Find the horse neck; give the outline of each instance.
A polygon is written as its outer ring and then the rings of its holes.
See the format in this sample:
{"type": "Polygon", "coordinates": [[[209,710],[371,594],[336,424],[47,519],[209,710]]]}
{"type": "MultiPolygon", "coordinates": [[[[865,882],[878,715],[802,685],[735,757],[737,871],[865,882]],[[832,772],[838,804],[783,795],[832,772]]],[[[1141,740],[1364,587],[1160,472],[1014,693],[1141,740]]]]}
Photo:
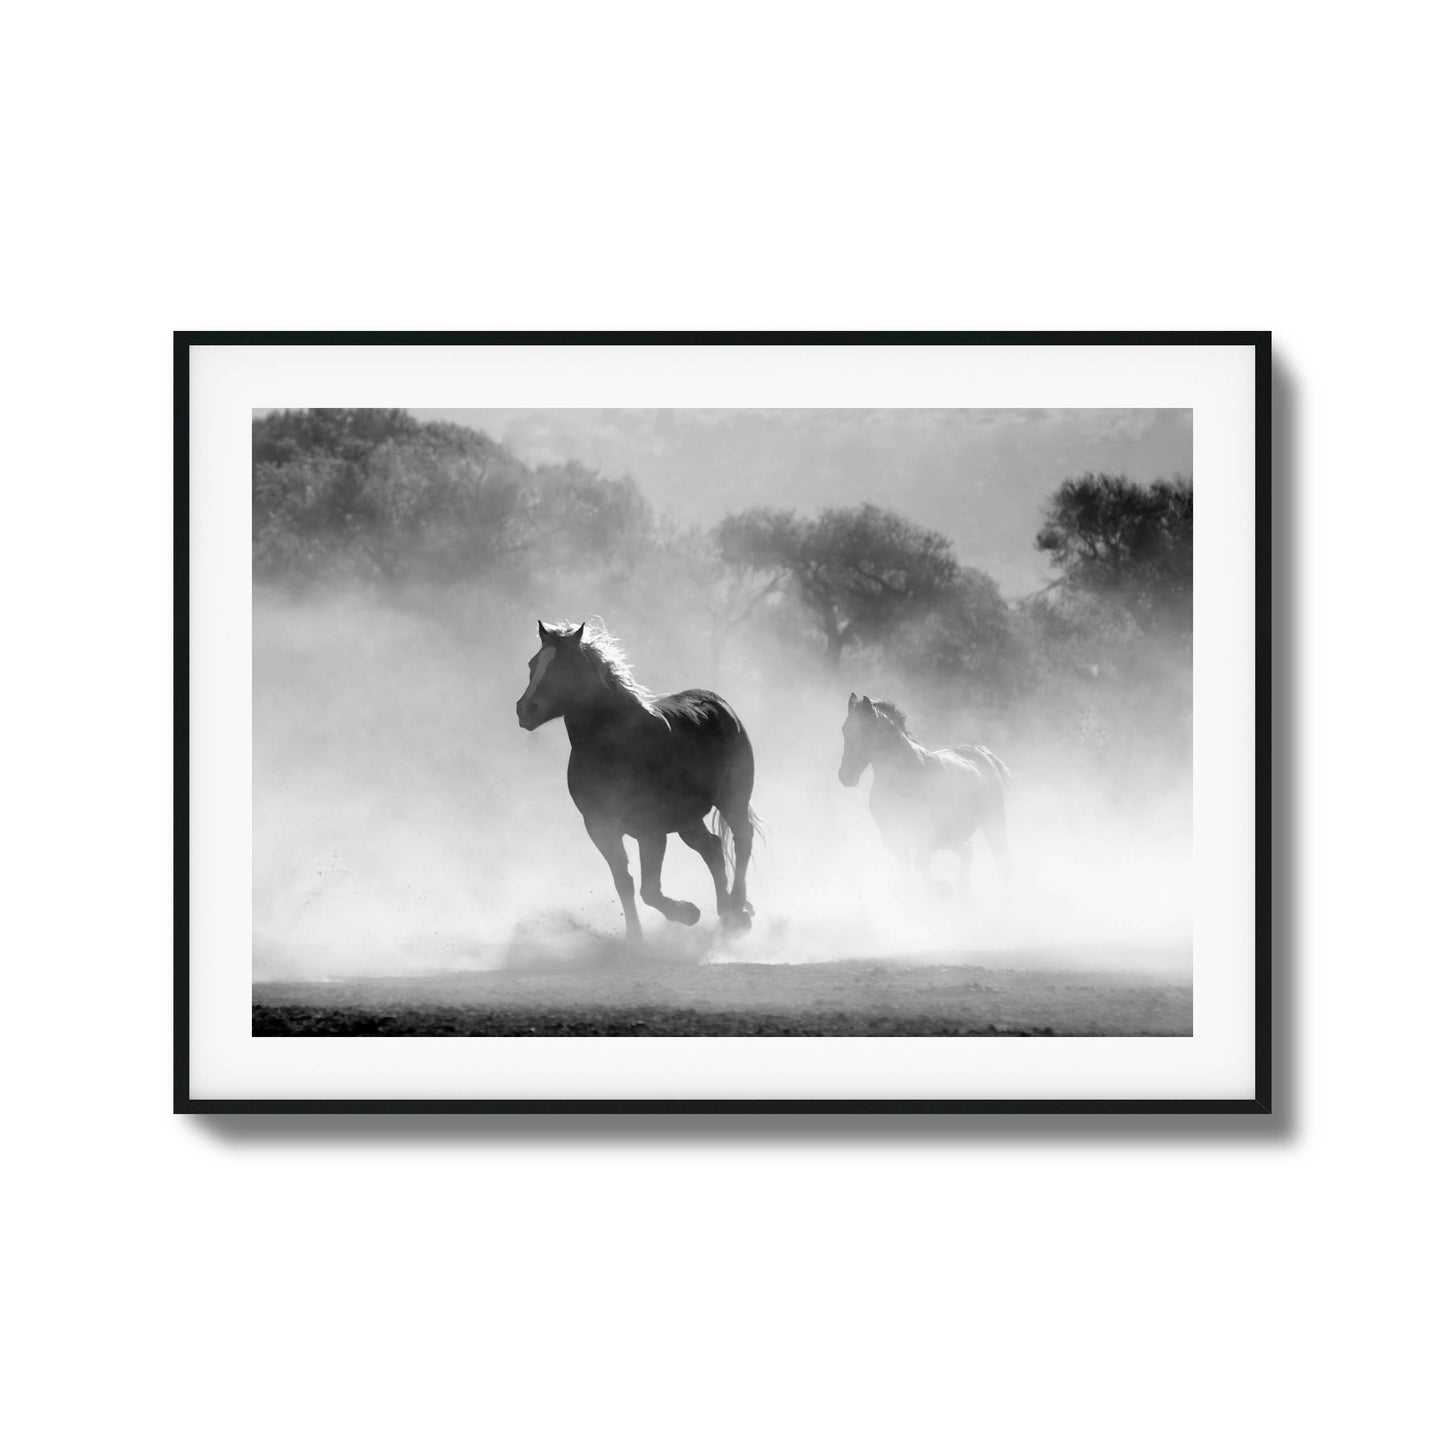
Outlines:
{"type": "Polygon", "coordinates": [[[895,726],[890,725],[875,743],[872,753],[872,761],[876,771],[895,771],[912,769],[922,765],[926,757],[926,751],[895,726]]]}
{"type": "Polygon", "coordinates": [[[600,686],[597,690],[565,711],[563,718],[572,747],[584,745],[616,729],[651,716],[641,700],[626,690],[600,686]]]}

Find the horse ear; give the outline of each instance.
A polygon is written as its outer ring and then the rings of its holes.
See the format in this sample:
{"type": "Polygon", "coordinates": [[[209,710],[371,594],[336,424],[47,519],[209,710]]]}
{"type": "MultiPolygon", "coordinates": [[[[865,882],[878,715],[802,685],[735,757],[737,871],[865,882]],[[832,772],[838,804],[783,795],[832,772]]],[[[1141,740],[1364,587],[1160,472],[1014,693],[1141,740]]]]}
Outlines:
{"type": "Polygon", "coordinates": [[[584,622],[572,633],[567,636],[567,640],[574,644],[581,644],[587,623],[584,622]]]}
{"type": "Polygon", "coordinates": [[[537,625],[540,639],[545,643],[549,640],[549,634],[547,628],[539,618],[537,625]]]}
{"type": "Polygon", "coordinates": [[[850,712],[857,708],[859,700],[855,692],[850,692],[848,706],[850,712]]]}

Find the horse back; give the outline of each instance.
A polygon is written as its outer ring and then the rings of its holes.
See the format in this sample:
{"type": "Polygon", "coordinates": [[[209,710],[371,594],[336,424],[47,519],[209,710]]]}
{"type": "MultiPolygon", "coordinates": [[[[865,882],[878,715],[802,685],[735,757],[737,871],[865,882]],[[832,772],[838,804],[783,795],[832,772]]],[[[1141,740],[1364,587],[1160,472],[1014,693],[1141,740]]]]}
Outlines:
{"type": "Polygon", "coordinates": [[[1000,758],[984,745],[964,744],[940,750],[937,756],[957,762],[974,771],[981,779],[991,799],[1001,806],[1006,789],[1014,782],[1012,772],[1000,758]]]}
{"type": "Polygon", "coordinates": [[[877,770],[870,798],[870,810],[884,832],[906,832],[927,846],[942,846],[956,837],[966,838],[1002,807],[1002,778],[986,757],[972,755],[977,750],[947,748],[921,755],[922,766],[915,769],[877,770]]]}
{"type": "Polygon", "coordinates": [[[742,722],[732,707],[719,694],[703,689],[690,689],[656,698],[654,704],[658,712],[669,724],[672,730],[686,736],[715,734],[728,738],[746,735],[742,722]]]}
{"type": "Polygon", "coordinates": [[[655,706],[669,727],[669,748],[682,758],[690,760],[718,793],[726,791],[730,779],[734,786],[742,785],[745,799],[752,789],[753,757],[750,739],[738,714],[720,695],[705,689],[692,689],[656,698],[655,706]]]}

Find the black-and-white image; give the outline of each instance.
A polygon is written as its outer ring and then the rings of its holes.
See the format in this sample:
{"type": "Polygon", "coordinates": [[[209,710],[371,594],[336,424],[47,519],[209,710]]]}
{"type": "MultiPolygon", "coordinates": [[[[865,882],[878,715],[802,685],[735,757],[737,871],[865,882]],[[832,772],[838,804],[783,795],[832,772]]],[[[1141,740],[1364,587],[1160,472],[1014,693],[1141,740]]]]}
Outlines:
{"type": "Polygon", "coordinates": [[[360,410],[260,410],[253,416],[253,1033],[257,1035],[1191,1035],[1193,442],[1189,410],[360,410]]]}

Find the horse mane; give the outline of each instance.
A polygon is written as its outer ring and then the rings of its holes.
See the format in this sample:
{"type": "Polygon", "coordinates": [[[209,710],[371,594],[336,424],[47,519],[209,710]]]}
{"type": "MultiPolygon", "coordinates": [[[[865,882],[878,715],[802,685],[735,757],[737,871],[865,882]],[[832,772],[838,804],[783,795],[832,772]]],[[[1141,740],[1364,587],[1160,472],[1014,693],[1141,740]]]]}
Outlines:
{"type": "Polygon", "coordinates": [[[912,735],[909,729],[907,717],[902,708],[892,701],[884,699],[873,699],[874,706],[878,712],[896,724],[905,737],[913,740],[912,735]]]}
{"type": "MultiPolygon", "coordinates": [[[[655,694],[636,680],[621,644],[599,617],[587,620],[579,650],[592,667],[600,683],[611,692],[629,697],[638,703],[652,716],[662,717],[655,694]]],[[[550,631],[562,633],[574,632],[578,624],[566,620],[549,624],[550,631]]]]}

